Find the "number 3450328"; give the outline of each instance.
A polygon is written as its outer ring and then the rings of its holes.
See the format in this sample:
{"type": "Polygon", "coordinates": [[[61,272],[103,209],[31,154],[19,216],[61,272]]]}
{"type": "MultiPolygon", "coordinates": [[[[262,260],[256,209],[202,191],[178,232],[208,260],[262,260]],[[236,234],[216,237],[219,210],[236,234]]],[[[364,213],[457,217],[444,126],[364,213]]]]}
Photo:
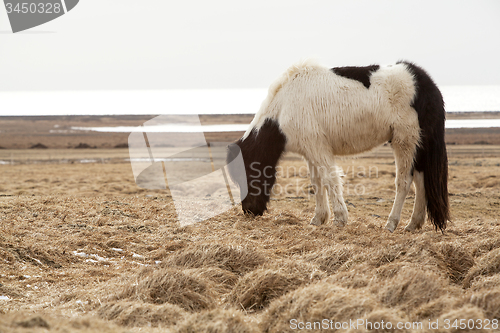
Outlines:
{"type": "Polygon", "coordinates": [[[16,13],[38,13],[53,14],[51,13],[59,14],[62,10],[61,4],[59,3],[18,3],[14,5],[11,3],[5,3],[6,8],[8,14],[15,12],[16,13]]]}

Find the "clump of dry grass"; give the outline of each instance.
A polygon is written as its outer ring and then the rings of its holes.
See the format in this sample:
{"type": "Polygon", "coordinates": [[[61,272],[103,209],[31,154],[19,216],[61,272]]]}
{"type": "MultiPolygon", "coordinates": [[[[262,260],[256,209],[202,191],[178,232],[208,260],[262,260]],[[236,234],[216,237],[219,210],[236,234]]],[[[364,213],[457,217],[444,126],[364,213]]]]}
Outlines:
{"type": "Polygon", "coordinates": [[[430,234],[419,234],[413,235],[406,240],[395,245],[398,253],[398,260],[393,260],[392,264],[405,263],[405,266],[418,267],[431,271],[437,274],[442,274],[444,266],[442,265],[443,258],[436,246],[442,239],[436,237],[437,233],[430,234]]]}
{"type": "Polygon", "coordinates": [[[68,263],[67,256],[61,254],[54,246],[50,245],[46,246],[42,246],[38,244],[31,244],[26,247],[15,247],[11,248],[11,254],[8,259],[13,259],[17,261],[27,261],[33,264],[41,267],[46,266],[57,268],[61,268],[63,263],[68,263]]]}
{"type": "Polygon", "coordinates": [[[100,307],[97,313],[103,319],[108,320],[112,320],[119,325],[131,327],[149,326],[156,327],[168,327],[174,325],[183,320],[187,313],[180,307],[169,303],[159,304],[161,305],[151,304],[135,301],[121,301],[117,302],[111,302],[100,307]]]}
{"type": "Polygon", "coordinates": [[[458,298],[447,294],[445,294],[422,305],[414,310],[412,314],[415,318],[419,320],[436,318],[456,308],[461,306],[466,303],[462,298],[458,298]]]}
{"type": "Polygon", "coordinates": [[[479,257],[497,248],[500,248],[500,238],[499,236],[491,235],[493,236],[486,238],[488,239],[482,239],[472,244],[472,255],[475,257],[479,257]]]}
{"type": "Polygon", "coordinates": [[[234,306],[243,308],[246,311],[256,311],[264,309],[272,300],[313,281],[320,280],[324,275],[318,270],[316,266],[306,262],[283,261],[266,267],[260,268],[248,273],[237,281],[238,282],[230,293],[228,297],[229,302],[234,306]]]}
{"type": "Polygon", "coordinates": [[[483,276],[491,276],[500,273],[500,248],[491,251],[481,258],[479,262],[473,267],[471,269],[465,277],[463,282],[464,288],[469,288],[473,280],[478,277],[483,276]]]}
{"type": "Polygon", "coordinates": [[[40,313],[36,314],[22,311],[14,314],[4,315],[0,315],[0,332],[19,333],[44,333],[48,332],[61,333],[73,332],[84,333],[98,332],[107,333],[113,333],[124,332],[124,330],[111,323],[101,319],[86,315],[70,318],[40,313]]]}
{"type": "Polygon", "coordinates": [[[391,277],[398,273],[399,269],[404,266],[417,267],[426,269],[440,275],[444,273],[453,283],[460,284],[475,262],[470,249],[456,241],[450,242],[433,242],[427,237],[423,238],[417,236],[415,240],[409,240],[408,244],[397,244],[379,249],[368,257],[367,261],[376,268],[380,276],[391,277]]]}
{"type": "Polygon", "coordinates": [[[481,293],[473,293],[470,299],[470,303],[482,309],[484,312],[487,318],[492,319],[496,318],[500,320],[500,287],[489,291],[485,291],[481,293]]]}
{"type": "MultiPolygon", "coordinates": [[[[6,286],[2,284],[0,286],[0,295],[9,297],[10,298],[20,298],[24,296],[23,291],[24,290],[18,289],[20,288],[6,286]]],[[[0,313],[1,315],[2,311],[0,308],[0,313]]]]}
{"type": "Polygon", "coordinates": [[[441,265],[447,273],[448,277],[455,283],[461,283],[465,276],[473,266],[475,262],[469,250],[463,246],[454,242],[445,242],[436,245],[436,249],[435,256],[439,258],[441,265]]]}
{"type": "Polygon", "coordinates": [[[216,267],[201,267],[199,268],[195,268],[187,269],[183,270],[183,272],[195,278],[202,280],[206,280],[212,282],[212,289],[218,293],[223,294],[229,292],[234,286],[240,277],[230,271],[226,270],[216,267]]]}
{"type": "MultiPolygon", "coordinates": [[[[386,279],[391,279],[397,276],[400,271],[404,269],[413,267],[414,269],[417,265],[419,268],[423,268],[415,263],[403,261],[401,262],[395,262],[384,265],[380,267],[376,270],[376,274],[375,277],[382,280],[386,279]]],[[[366,270],[369,270],[369,267],[367,267],[366,270]]]]}
{"type": "Polygon", "coordinates": [[[236,274],[243,274],[254,269],[265,261],[265,256],[257,250],[246,246],[238,245],[212,244],[194,244],[186,248],[181,249],[166,257],[162,264],[163,267],[168,267],[175,266],[183,268],[216,267],[227,270],[236,274]]]}
{"type": "Polygon", "coordinates": [[[19,327],[28,328],[41,328],[50,329],[50,327],[46,320],[39,316],[35,316],[25,320],[15,322],[14,325],[19,327]]]}
{"type": "Polygon", "coordinates": [[[186,318],[175,327],[173,329],[173,333],[192,333],[196,332],[205,333],[230,333],[234,332],[243,333],[254,333],[258,332],[255,324],[248,323],[244,315],[240,311],[231,309],[227,310],[215,309],[217,310],[205,311],[192,314],[186,318]]]}
{"type": "Polygon", "coordinates": [[[169,303],[177,305],[188,311],[198,311],[206,309],[210,309],[214,307],[216,294],[213,290],[209,282],[198,277],[190,275],[180,270],[171,268],[165,268],[153,269],[149,268],[138,274],[134,280],[132,285],[126,286],[123,291],[113,298],[117,300],[122,300],[141,301],[154,304],[160,304],[169,303]]]}
{"type": "Polygon", "coordinates": [[[442,277],[431,271],[405,266],[401,268],[396,275],[383,283],[372,285],[373,292],[378,294],[380,301],[390,307],[398,307],[406,311],[417,308],[422,305],[445,294],[451,292],[450,287],[442,277]]]}
{"type": "Polygon", "coordinates": [[[473,291],[491,290],[496,288],[500,288],[500,274],[494,274],[496,275],[488,276],[481,276],[474,279],[471,283],[470,290],[473,291]]]}
{"type": "Polygon", "coordinates": [[[376,268],[380,267],[384,265],[392,263],[402,258],[406,255],[407,251],[407,247],[404,246],[404,244],[395,244],[393,245],[387,246],[379,248],[371,254],[368,258],[364,258],[370,265],[376,268]]]}
{"type": "Polygon", "coordinates": [[[345,288],[354,288],[354,289],[367,287],[375,278],[374,274],[370,273],[370,267],[365,264],[360,264],[353,266],[351,270],[339,272],[327,278],[326,281],[331,283],[336,284],[345,288]]]}
{"type": "Polygon", "coordinates": [[[317,251],[305,256],[305,260],[315,263],[319,266],[319,268],[330,274],[334,273],[338,270],[347,262],[357,254],[361,252],[359,248],[355,246],[346,246],[341,244],[337,244],[323,250],[317,251]]]}
{"type": "Polygon", "coordinates": [[[346,289],[330,283],[324,282],[318,282],[305,287],[300,288],[281,297],[271,302],[263,316],[261,323],[261,329],[265,332],[294,332],[290,326],[290,320],[294,319],[304,322],[319,322],[326,318],[338,321],[347,321],[354,319],[363,317],[374,310],[382,307],[370,294],[356,289],[346,289]]]}

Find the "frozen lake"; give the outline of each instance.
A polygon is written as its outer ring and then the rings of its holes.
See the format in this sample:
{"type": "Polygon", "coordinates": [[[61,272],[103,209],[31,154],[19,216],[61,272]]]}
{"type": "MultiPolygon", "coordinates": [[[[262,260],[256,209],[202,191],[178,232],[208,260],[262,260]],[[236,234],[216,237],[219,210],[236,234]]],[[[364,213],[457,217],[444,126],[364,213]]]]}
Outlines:
{"type": "MultiPolygon", "coordinates": [[[[248,127],[248,124],[232,124],[216,125],[200,126],[180,125],[178,124],[174,125],[166,124],[168,125],[146,126],[132,126],[104,127],[71,127],[75,130],[105,132],[146,132],[153,133],[170,132],[179,133],[202,132],[221,132],[246,131],[248,127]]],[[[500,119],[460,119],[458,120],[447,120],[445,124],[446,128],[483,128],[500,127],[500,119]]]]}

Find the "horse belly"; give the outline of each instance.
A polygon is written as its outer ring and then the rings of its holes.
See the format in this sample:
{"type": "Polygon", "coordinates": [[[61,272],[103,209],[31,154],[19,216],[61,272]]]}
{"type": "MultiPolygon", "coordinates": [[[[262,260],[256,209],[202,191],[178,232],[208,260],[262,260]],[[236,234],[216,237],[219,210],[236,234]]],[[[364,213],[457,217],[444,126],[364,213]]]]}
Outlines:
{"type": "Polygon", "coordinates": [[[332,150],[333,154],[338,155],[353,155],[362,153],[370,150],[390,140],[391,138],[391,130],[389,125],[384,122],[380,123],[375,119],[366,119],[363,121],[347,121],[333,128],[329,129],[328,143],[332,150]]]}

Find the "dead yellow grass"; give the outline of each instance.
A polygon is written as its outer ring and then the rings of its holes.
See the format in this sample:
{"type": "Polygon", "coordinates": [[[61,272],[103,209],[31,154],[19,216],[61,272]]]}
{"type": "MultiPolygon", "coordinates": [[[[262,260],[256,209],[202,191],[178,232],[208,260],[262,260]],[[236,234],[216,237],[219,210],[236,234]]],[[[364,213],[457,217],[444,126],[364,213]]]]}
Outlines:
{"type": "Polygon", "coordinates": [[[23,312],[14,314],[4,315],[0,317],[0,328],[1,332],[23,333],[28,332],[38,333],[53,332],[59,333],[74,332],[82,333],[99,332],[111,333],[126,332],[122,327],[118,326],[111,322],[99,319],[94,316],[90,316],[82,315],[72,318],[57,316],[45,313],[41,313],[35,314],[27,312],[23,312]]]}
{"type": "Polygon", "coordinates": [[[179,323],[174,329],[174,333],[192,333],[196,332],[205,333],[210,333],[214,332],[221,333],[230,333],[234,332],[249,333],[254,333],[258,332],[257,327],[247,322],[245,316],[240,311],[232,310],[223,310],[217,309],[217,310],[195,313],[186,318],[183,322],[179,323]]]}
{"type": "Polygon", "coordinates": [[[215,304],[214,299],[215,294],[206,280],[190,276],[182,271],[170,268],[154,270],[147,268],[130,281],[130,285],[125,287],[124,290],[114,297],[119,300],[123,299],[146,302],[154,304],[161,304],[168,303],[176,305],[188,311],[197,311],[214,308],[215,304]]]}
{"type": "Polygon", "coordinates": [[[334,319],[340,322],[361,318],[375,310],[382,307],[370,293],[366,293],[357,289],[351,289],[343,288],[327,282],[320,282],[309,286],[298,289],[282,297],[271,303],[262,321],[262,328],[263,332],[293,332],[294,330],[289,323],[294,319],[301,322],[320,322],[324,319],[334,319]]]}
{"type": "Polygon", "coordinates": [[[464,283],[464,287],[469,287],[471,283],[476,277],[483,276],[491,276],[500,273],[500,248],[491,251],[484,256],[477,265],[470,270],[465,278],[464,283]]]}
{"type": "Polygon", "coordinates": [[[287,261],[279,261],[268,264],[261,268],[258,268],[241,277],[228,296],[229,302],[236,307],[242,309],[247,312],[262,310],[274,299],[301,286],[319,280],[326,275],[316,266],[306,262],[286,260],[287,261]]]}
{"type": "Polygon", "coordinates": [[[186,317],[187,313],[180,307],[170,303],[156,304],[152,304],[135,301],[119,301],[117,302],[109,302],[100,307],[97,313],[101,318],[109,321],[113,321],[117,324],[122,326],[133,327],[151,326],[156,327],[169,327],[175,325],[186,317]]]}
{"type": "Polygon", "coordinates": [[[242,274],[254,269],[265,261],[264,256],[259,252],[246,246],[215,244],[194,244],[191,246],[176,252],[174,256],[168,256],[162,265],[167,267],[174,266],[185,268],[216,267],[227,270],[236,274],[242,274]]]}
{"type": "Polygon", "coordinates": [[[422,305],[427,303],[445,294],[454,294],[453,288],[448,286],[448,282],[433,272],[411,267],[403,267],[392,278],[388,279],[382,283],[374,283],[372,286],[372,292],[377,294],[380,301],[387,306],[391,308],[399,308],[408,313],[413,309],[418,308],[422,305]]]}
{"type": "MultiPolygon", "coordinates": [[[[293,332],[289,320],[312,322],[326,319],[334,321],[362,320],[376,322],[423,322],[450,319],[500,319],[500,191],[496,182],[500,157],[471,158],[467,157],[450,157],[450,198],[453,220],[444,234],[435,232],[429,224],[416,233],[405,233],[400,226],[392,235],[383,229],[394,195],[394,160],[381,157],[340,161],[346,173],[346,199],[349,211],[349,224],[341,229],[331,223],[317,228],[308,224],[314,213],[314,198],[307,195],[308,180],[300,175],[299,168],[306,164],[293,156],[282,163],[297,170],[277,180],[290,191],[273,197],[268,214],[254,218],[245,216],[238,207],[206,221],[180,228],[169,192],[141,190],[134,185],[130,165],[125,163],[83,164],[0,165],[0,220],[0,297],[0,332],[293,332]],[[376,174],[358,174],[359,170],[371,168],[376,174]],[[354,192],[356,184],[364,187],[364,193],[354,192]]],[[[410,217],[414,196],[411,192],[403,211],[402,226],[410,217]]],[[[372,332],[421,332],[427,330],[402,329],[376,329],[372,332]]],[[[428,332],[448,332],[443,327],[428,332]]],[[[365,332],[362,328],[343,331],[365,332]]]]}

